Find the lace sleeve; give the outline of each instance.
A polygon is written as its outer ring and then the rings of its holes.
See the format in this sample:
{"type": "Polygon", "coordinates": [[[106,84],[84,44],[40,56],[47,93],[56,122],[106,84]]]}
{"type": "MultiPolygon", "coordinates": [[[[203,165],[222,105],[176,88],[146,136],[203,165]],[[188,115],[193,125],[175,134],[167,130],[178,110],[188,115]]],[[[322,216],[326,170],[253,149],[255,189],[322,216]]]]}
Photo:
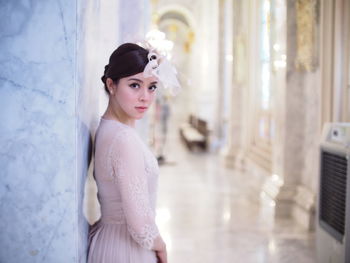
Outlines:
{"type": "Polygon", "coordinates": [[[155,223],[155,215],[150,205],[150,198],[148,188],[146,169],[142,146],[138,140],[129,134],[125,134],[125,136],[120,136],[116,138],[111,146],[112,148],[111,152],[112,164],[117,184],[120,190],[124,214],[127,222],[129,232],[135,241],[143,247],[148,249],[152,249],[155,238],[160,234],[155,223]]]}

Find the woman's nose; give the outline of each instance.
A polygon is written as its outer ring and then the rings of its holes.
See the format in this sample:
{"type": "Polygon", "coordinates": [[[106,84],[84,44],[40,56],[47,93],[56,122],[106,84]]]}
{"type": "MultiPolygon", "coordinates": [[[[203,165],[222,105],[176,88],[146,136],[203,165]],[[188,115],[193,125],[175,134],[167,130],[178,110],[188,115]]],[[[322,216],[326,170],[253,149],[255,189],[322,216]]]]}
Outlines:
{"type": "Polygon", "coordinates": [[[139,100],[142,101],[148,101],[149,99],[149,93],[147,88],[142,88],[141,90],[140,88],[140,93],[139,100]]]}

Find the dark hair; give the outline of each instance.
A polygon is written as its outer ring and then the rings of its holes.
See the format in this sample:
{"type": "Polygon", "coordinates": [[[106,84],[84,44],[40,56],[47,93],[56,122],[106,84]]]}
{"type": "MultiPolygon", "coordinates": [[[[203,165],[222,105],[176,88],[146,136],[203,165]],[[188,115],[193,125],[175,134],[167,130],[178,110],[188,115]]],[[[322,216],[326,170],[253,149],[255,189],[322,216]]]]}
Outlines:
{"type": "Polygon", "coordinates": [[[107,78],[111,78],[116,84],[122,78],[137,74],[143,71],[145,67],[148,62],[148,55],[149,51],[142,47],[136,44],[130,43],[126,43],[119,46],[111,55],[109,59],[109,64],[105,66],[104,75],[100,78],[104,84],[104,88],[109,95],[109,91],[106,84],[107,78]]]}

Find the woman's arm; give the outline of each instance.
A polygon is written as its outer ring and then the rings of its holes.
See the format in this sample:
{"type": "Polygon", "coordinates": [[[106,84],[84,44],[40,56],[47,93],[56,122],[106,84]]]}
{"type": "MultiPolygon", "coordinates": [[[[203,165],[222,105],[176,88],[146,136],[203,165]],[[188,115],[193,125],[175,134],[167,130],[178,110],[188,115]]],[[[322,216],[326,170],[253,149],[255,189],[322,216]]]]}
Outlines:
{"type": "Polygon", "coordinates": [[[123,210],[125,216],[129,231],[134,240],[143,247],[157,251],[163,251],[165,248],[165,244],[161,237],[160,237],[158,229],[155,223],[155,215],[150,204],[150,194],[148,190],[148,184],[144,157],[143,154],[142,146],[136,137],[136,135],[125,133],[125,135],[116,137],[111,147],[113,147],[111,152],[112,164],[116,178],[116,182],[120,190],[122,202],[123,210]]]}

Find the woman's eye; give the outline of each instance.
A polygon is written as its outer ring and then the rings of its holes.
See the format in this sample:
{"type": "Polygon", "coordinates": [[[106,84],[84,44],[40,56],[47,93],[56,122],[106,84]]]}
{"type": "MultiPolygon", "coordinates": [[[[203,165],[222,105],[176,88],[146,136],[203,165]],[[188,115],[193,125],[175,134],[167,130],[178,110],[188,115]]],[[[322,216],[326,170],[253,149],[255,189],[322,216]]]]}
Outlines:
{"type": "Polygon", "coordinates": [[[156,85],[153,85],[149,87],[149,90],[154,91],[158,88],[157,87],[156,85]]]}
{"type": "Polygon", "coordinates": [[[138,88],[141,86],[137,83],[133,83],[129,85],[131,86],[129,87],[134,88],[138,88]]]}

